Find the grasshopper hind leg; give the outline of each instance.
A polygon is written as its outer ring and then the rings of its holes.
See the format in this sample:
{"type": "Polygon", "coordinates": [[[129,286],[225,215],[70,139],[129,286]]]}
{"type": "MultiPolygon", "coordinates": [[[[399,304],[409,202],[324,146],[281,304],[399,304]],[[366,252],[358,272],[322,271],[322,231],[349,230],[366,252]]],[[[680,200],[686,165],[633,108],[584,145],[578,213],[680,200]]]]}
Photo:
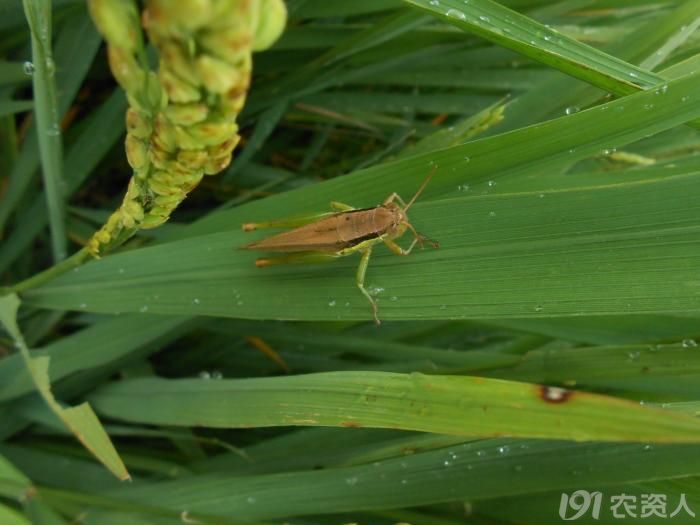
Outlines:
{"type": "Polygon", "coordinates": [[[371,247],[369,247],[362,252],[362,256],[358,268],[356,276],[356,284],[361,292],[368,300],[372,306],[374,319],[377,325],[382,324],[378,317],[378,307],[376,301],[367,290],[364,285],[366,272],[371,254],[371,247]]]}

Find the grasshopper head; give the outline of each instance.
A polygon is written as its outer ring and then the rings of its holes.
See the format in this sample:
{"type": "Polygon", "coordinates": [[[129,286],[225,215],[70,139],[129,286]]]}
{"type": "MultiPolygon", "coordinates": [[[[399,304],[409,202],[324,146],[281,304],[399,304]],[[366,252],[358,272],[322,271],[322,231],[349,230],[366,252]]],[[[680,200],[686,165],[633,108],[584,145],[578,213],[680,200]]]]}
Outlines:
{"type": "Polygon", "coordinates": [[[393,202],[384,205],[391,212],[392,216],[391,225],[389,229],[390,237],[395,238],[400,237],[406,230],[410,223],[405,209],[393,202]]]}

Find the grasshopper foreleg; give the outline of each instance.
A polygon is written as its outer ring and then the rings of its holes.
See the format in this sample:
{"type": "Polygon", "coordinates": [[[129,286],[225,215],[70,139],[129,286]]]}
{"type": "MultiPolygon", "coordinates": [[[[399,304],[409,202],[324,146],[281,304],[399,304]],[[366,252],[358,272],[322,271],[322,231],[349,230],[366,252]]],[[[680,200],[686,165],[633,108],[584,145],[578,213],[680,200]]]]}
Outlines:
{"type": "Polygon", "coordinates": [[[384,239],[385,245],[394,253],[398,255],[404,256],[410,254],[415,245],[420,241],[416,236],[413,240],[409,247],[405,249],[400,246],[394,241],[390,239],[384,239]]]}
{"type": "Polygon", "coordinates": [[[406,226],[411,230],[415,237],[415,241],[420,244],[421,248],[423,248],[423,242],[427,242],[434,248],[439,248],[439,242],[433,240],[423,235],[418,233],[410,223],[406,226]]]}

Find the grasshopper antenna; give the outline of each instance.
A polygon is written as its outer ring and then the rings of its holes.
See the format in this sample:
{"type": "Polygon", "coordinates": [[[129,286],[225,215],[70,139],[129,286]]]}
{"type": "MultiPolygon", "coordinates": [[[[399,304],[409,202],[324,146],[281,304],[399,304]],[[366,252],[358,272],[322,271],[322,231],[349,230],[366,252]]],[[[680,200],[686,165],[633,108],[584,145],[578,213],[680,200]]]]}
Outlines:
{"type": "Polygon", "coordinates": [[[404,212],[408,210],[420,195],[428,184],[435,173],[438,167],[436,164],[433,168],[429,175],[426,178],[415,194],[409,202],[404,209],[404,212]]]}

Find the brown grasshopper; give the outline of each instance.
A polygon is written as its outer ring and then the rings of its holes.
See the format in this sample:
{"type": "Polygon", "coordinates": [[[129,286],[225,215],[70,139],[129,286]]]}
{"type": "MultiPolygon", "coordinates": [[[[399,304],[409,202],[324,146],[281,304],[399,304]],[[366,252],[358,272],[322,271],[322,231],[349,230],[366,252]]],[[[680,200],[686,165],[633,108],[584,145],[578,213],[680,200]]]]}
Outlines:
{"type": "Polygon", "coordinates": [[[409,254],[417,243],[422,247],[425,241],[437,248],[439,244],[418,233],[408,220],[407,212],[425,188],[435,172],[430,173],[407,205],[395,191],[378,206],[371,208],[356,209],[348,205],[335,201],[330,203],[333,212],[310,216],[256,223],[246,223],[241,226],[244,231],[252,231],[263,228],[288,227],[293,229],[241,246],[242,249],[289,253],[289,255],[270,258],[257,258],[256,267],[264,267],[277,264],[323,262],[357,252],[362,254],[356,277],[356,285],[371,304],[375,321],[380,325],[377,303],[364,286],[365,276],[373,246],[382,242],[395,254],[404,256],[409,254]],[[409,228],[415,237],[406,250],[394,241],[403,235],[409,228]]]}

